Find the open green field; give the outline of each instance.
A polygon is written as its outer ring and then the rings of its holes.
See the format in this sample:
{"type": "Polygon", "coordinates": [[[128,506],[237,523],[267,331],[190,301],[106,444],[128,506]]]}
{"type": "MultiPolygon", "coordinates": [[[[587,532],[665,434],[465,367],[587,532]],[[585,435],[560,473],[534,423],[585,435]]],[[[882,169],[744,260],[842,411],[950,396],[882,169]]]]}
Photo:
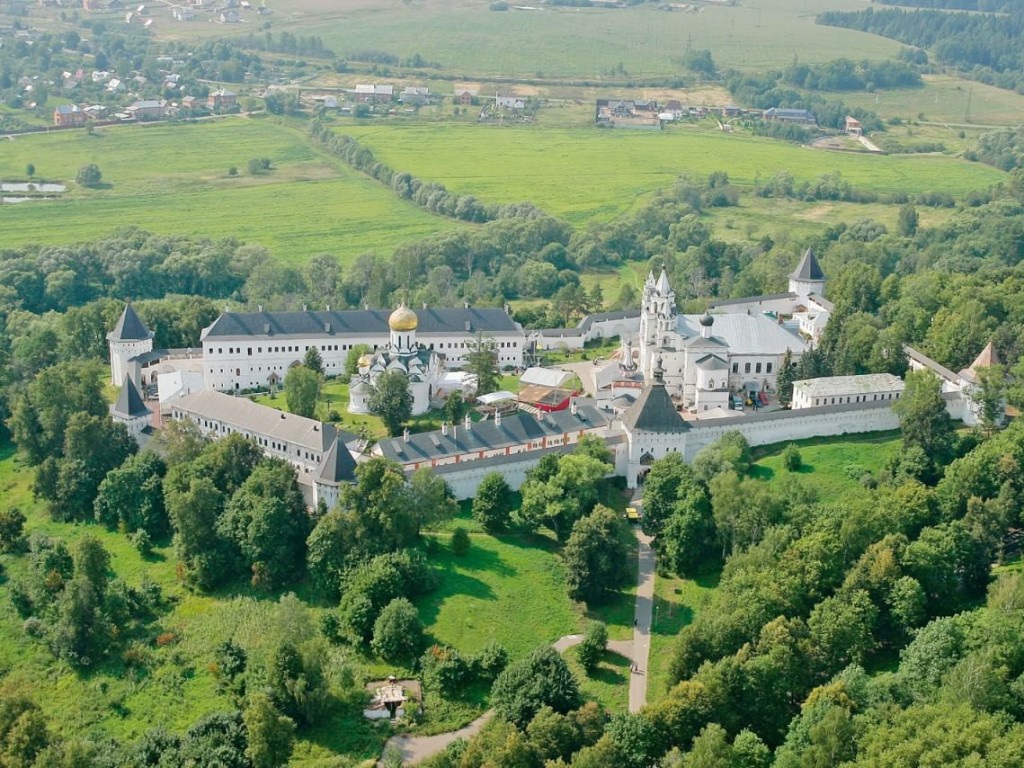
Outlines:
{"type": "Polygon", "coordinates": [[[1015,92],[945,74],[923,75],[925,87],[880,90],[876,93],[850,92],[829,94],[829,97],[840,99],[852,106],[860,106],[875,112],[884,118],[899,117],[906,119],[919,119],[938,123],[986,125],[1017,125],[1024,115],[1024,96],[1015,92]]]}
{"type": "Polygon", "coordinates": [[[207,123],[103,128],[90,137],[83,131],[17,137],[0,151],[0,178],[24,178],[26,164],[33,163],[39,179],[65,182],[70,187],[61,201],[30,202],[0,207],[0,228],[5,246],[78,242],[105,234],[120,226],[135,225],[160,233],[185,233],[216,238],[231,237],[264,245],[285,262],[300,263],[315,253],[330,252],[344,262],[370,250],[388,255],[399,244],[459,226],[396,198],[385,188],[314,148],[299,129],[268,120],[250,120],[241,117],[207,123]],[[79,189],[72,183],[79,166],[95,162],[102,170],[104,189],[79,189]],[[252,176],[245,167],[252,157],[270,157],[274,170],[264,176],[252,176]],[[230,165],[239,168],[237,178],[227,176],[230,165]]]}
{"type": "Polygon", "coordinates": [[[653,703],[664,697],[668,690],[669,670],[675,639],[679,632],[693,621],[701,609],[706,604],[718,582],[718,574],[710,574],[697,579],[687,579],[657,574],[655,580],[654,614],[652,626],[648,676],[648,702],[653,703]]]}
{"type": "MultiPolygon", "coordinates": [[[[838,438],[818,438],[794,441],[800,450],[803,466],[797,474],[803,483],[817,492],[819,498],[826,500],[861,489],[859,478],[867,472],[875,473],[883,467],[891,457],[901,450],[901,439],[898,431],[845,436],[838,438]]],[[[762,456],[755,463],[751,472],[753,477],[769,481],[782,477],[787,473],[782,464],[782,453],[785,443],[756,449],[755,456],[762,456]]]]}
{"type": "Polygon", "coordinates": [[[593,219],[606,219],[630,209],[640,197],[670,185],[682,173],[702,178],[714,170],[726,170],[734,184],[749,186],[785,169],[799,181],[815,180],[825,173],[838,172],[853,185],[881,193],[939,191],[958,196],[975,189],[983,189],[1006,177],[1000,170],[950,157],[913,155],[876,156],[832,153],[741,134],[725,134],[698,126],[677,126],[659,133],[619,130],[579,129],[418,124],[346,124],[337,131],[354,136],[392,168],[445,184],[453,191],[472,194],[490,202],[530,201],[551,213],[578,224],[593,219]]]}
{"type": "MultiPolygon", "coordinates": [[[[342,58],[371,49],[406,58],[417,52],[451,72],[516,77],[596,77],[621,64],[629,75],[651,77],[683,73],[677,61],[688,48],[710,50],[716,61],[739,67],[756,68],[785,65],[798,50],[802,61],[821,61],[845,55],[855,58],[883,58],[893,56],[900,45],[890,40],[848,30],[815,26],[813,17],[821,11],[859,8],[856,0],[778,0],[735,5],[696,3],[686,12],[664,12],[649,4],[620,9],[546,7],[542,10],[497,12],[488,10],[489,0],[359,0],[336,3],[323,0],[291,0],[274,6],[274,29],[317,35],[342,58]]],[[[174,35],[182,29],[171,26],[166,33],[174,35]]]]}

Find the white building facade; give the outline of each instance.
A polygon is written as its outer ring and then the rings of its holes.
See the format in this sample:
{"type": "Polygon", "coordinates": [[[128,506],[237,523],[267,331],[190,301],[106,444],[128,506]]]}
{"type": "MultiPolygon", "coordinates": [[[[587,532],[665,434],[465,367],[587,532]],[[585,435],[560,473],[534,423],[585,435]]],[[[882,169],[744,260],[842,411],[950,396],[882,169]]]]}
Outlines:
{"type": "MultiPolygon", "coordinates": [[[[381,310],[351,310],[347,311],[224,313],[202,333],[204,379],[208,388],[224,391],[237,391],[267,387],[272,373],[282,380],[289,368],[302,363],[305,353],[313,347],[320,353],[326,376],[343,374],[348,351],[363,344],[373,352],[387,348],[392,344],[391,330],[388,324],[389,312],[381,310]]],[[[522,328],[503,309],[465,307],[460,309],[423,309],[417,312],[416,338],[418,346],[442,356],[445,368],[460,368],[479,338],[495,343],[499,366],[522,367],[526,339],[522,328]]]]}

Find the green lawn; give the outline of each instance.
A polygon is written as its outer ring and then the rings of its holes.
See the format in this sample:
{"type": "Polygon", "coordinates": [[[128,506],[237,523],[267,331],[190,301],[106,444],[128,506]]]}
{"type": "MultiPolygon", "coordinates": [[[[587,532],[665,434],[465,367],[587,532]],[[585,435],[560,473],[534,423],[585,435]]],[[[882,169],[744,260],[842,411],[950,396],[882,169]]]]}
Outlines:
{"type": "Polygon", "coordinates": [[[61,181],[70,187],[62,200],[24,203],[0,208],[0,222],[5,246],[73,243],[106,234],[117,227],[132,224],[160,233],[181,233],[218,238],[232,237],[266,246],[277,257],[289,263],[302,263],[315,253],[330,252],[346,262],[370,250],[387,256],[400,244],[460,226],[396,198],[390,191],[313,147],[299,129],[271,120],[252,120],[238,117],[210,123],[101,128],[92,136],[76,131],[18,137],[0,152],[0,177],[22,178],[27,163],[34,163],[39,180],[61,181]],[[96,162],[103,175],[103,189],[89,190],[76,187],[73,182],[79,166],[96,162]],[[256,177],[248,173],[247,164],[252,157],[270,157],[274,170],[256,177]],[[237,178],[227,176],[230,165],[239,168],[237,178]]]}
{"type": "Polygon", "coordinates": [[[655,579],[655,593],[648,677],[648,702],[656,702],[667,693],[671,658],[676,636],[686,626],[692,623],[697,614],[707,602],[718,582],[718,573],[695,579],[686,579],[658,574],[655,579]]]}
{"type": "Polygon", "coordinates": [[[508,649],[514,659],[541,645],[550,643],[564,635],[580,631],[582,621],[566,593],[562,569],[553,540],[543,536],[522,537],[514,535],[497,537],[473,532],[470,552],[462,558],[455,557],[447,546],[448,534],[440,537],[445,546],[430,558],[438,568],[441,579],[441,588],[419,601],[421,617],[431,636],[438,642],[454,646],[464,653],[475,653],[491,640],[496,640],[508,649]]]}
{"type": "Polygon", "coordinates": [[[586,698],[595,700],[611,713],[624,713],[628,711],[628,702],[630,670],[630,661],[624,657],[606,650],[596,669],[588,675],[583,669],[578,660],[578,646],[568,650],[564,656],[580,684],[581,691],[586,698]]]}
{"type": "MultiPolygon", "coordinates": [[[[800,450],[803,466],[797,475],[824,500],[835,498],[860,488],[860,477],[867,472],[876,473],[901,447],[901,440],[897,431],[844,436],[839,438],[819,438],[795,441],[800,450]]],[[[782,466],[781,454],[787,443],[755,448],[755,455],[760,456],[752,468],[752,476],[769,482],[784,475],[786,471],[782,466]]]]}
{"type": "Polygon", "coordinates": [[[918,155],[875,156],[833,153],[739,133],[727,134],[707,129],[704,124],[679,126],[657,133],[546,126],[514,127],[384,122],[340,127],[338,132],[351,134],[392,168],[443,183],[454,192],[471,193],[488,202],[529,201],[576,224],[607,219],[631,209],[638,201],[658,189],[670,186],[681,174],[703,179],[714,170],[726,170],[734,184],[748,187],[785,169],[799,181],[815,181],[824,173],[839,172],[850,184],[880,193],[940,191],[958,196],[975,189],[983,189],[1005,178],[1005,174],[993,168],[946,156],[918,155]]]}

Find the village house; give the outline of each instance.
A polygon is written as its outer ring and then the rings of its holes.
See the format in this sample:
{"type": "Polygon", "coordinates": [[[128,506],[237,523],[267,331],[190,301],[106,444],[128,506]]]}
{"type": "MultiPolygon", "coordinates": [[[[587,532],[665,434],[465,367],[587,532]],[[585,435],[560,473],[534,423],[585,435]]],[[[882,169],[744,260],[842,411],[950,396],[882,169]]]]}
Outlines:
{"type": "Polygon", "coordinates": [[[357,84],[353,92],[356,103],[379,104],[391,103],[394,98],[394,86],[390,85],[364,84],[357,84]]]}
{"type": "Polygon", "coordinates": [[[456,91],[453,97],[453,100],[456,105],[465,106],[472,106],[477,96],[477,92],[463,89],[456,91]]]}
{"type": "Polygon", "coordinates": [[[227,89],[222,88],[210,93],[207,103],[207,107],[212,110],[219,111],[224,111],[233,108],[237,106],[237,94],[227,89]]]}
{"type": "Polygon", "coordinates": [[[807,110],[803,109],[798,109],[778,108],[775,107],[765,110],[763,116],[765,120],[793,123],[798,124],[816,126],[817,122],[815,116],[807,110]]]}
{"type": "Polygon", "coordinates": [[[53,115],[54,125],[58,127],[81,126],[85,124],[87,120],[87,114],[76,105],[72,104],[64,104],[57,106],[54,110],[53,115]]]}
{"type": "Polygon", "coordinates": [[[845,116],[844,130],[846,134],[859,137],[863,135],[863,127],[860,121],[850,116],[845,116]]]}
{"type": "Polygon", "coordinates": [[[496,109],[524,110],[526,105],[525,100],[513,94],[503,96],[496,93],[495,102],[496,109]]]}
{"type": "Polygon", "coordinates": [[[141,122],[151,120],[159,120],[165,118],[167,111],[167,101],[162,99],[157,100],[138,100],[134,102],[125,109],[126,113],[136,120],[141,122]]]}
{"type": "Polygon", "coordinates": [[[429,102],[429,89],[425,87],[407,86],[398,96],[399,102],[408,106],[420,106],[429,102]]]}

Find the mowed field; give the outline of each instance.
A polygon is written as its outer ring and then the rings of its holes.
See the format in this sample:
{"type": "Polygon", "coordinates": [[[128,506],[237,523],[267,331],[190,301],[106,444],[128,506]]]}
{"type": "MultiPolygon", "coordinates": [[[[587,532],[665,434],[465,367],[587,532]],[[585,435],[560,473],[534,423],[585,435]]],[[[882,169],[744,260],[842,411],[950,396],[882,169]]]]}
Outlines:
{"type": "Polygon", "coordinates": [[[842,55],[858,58],[888,58],[901,47],[894,41],[853,31],[816,26],[813,17],[824,10],[860,9],[858,0],[757,0],[732,6],[696,3],[686,11],[665,12],[650,3],[619,9],[545,7],[540,10],[489,11],[489,0],[379,0],[373,3],[324,0],[286,0],[274,4],[274,29],[317,35],[342,58],[368,50],[384,51],[405,58],[417,52],[451,72],[519,77],[591,78],[604,75],[620,64],[630,76],[671,76],[684,72],[677,61],[687,49],[710,49],[716,61],[744,69],[785,65],[798,50],[801,61],[823,61],[842,55]]]}
{"type": "Polygon", "coordinates": [[[28,202],[0,207],[2,246],[13,247],[32,243],[59,244],[88,240],[126,225],[136,225],[161,233],[181,233],[218,238],[229,236],[265,245],[275,256],[287,262],[301,263],[315,253],[330,252],[345,262],[368,250],[389,255],[397,245],[460,226],[396,198],[390,191],[316,149],[298,129],[269,120],[237,118],[190,125],[133,126],[101,128],[91,137],[83,131],[17,137],[13,142],[4,142],[0,158],[0,178],[24,179],[26,164],[35,164],[37,179],[67,183],[69,188],[61,201],[28,202]],[[80,189],[72,183],[79,166],[95,162],[102,171],[103,189],[80,189]],[[271,158],[274,170],[265,175],[251,176],[246,165],[254,156],[271,158]],[[230,165],[238,168],[237,178],[227,176],[230,165]]]}
{"type": "Polygon", "coordinates": [[[830,93],[828,97],[842,100],[852,106],[860,106],[875,112],[884,118],[897,117],[957,125],[1017,125],[1024,116],[1024,95],[1008,90],[943,74],[923,75],[924,88],[905,88],[881,90],[876,93],[858,92],[830,93]]]}
{"type": "Polygon", "coordinates": [[[629,209],[643,195],[671,185],[679,175],[690,174],[701,180],[714,170],[726,170],[734,184],[749,186],[788,170],[798,181],[814,181],[824,173],[840,172],[851,184],[881,193],[939,191],[956,196],[1000,182],[1006,174],[990,167],[946,156],[842,154],[816,150],[739,133],[725,134],[683,124],[658,133],[590,128],[468,126],[455,124],[348,123],[337,130],[355,137],[392,168],[445,184],[454,191],[474,194],[489,202],[530,201],[551,213],[579,224],[593,218],[608,218],[629,209]]]}

